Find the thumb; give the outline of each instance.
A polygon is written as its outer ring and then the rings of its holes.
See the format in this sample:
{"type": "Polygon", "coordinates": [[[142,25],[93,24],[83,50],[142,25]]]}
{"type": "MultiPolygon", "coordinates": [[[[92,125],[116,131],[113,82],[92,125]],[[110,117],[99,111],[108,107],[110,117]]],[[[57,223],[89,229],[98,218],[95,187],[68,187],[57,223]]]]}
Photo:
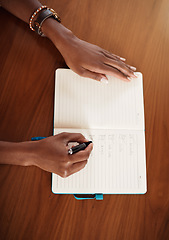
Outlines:
{"type": "Polygon", "coordinates": [[[90,71],[86,69],[83,74],[83,77],[90,78],[101,82],[102,83],[108,83],[108,79],[105,74],[98,73],[90,71]]]}

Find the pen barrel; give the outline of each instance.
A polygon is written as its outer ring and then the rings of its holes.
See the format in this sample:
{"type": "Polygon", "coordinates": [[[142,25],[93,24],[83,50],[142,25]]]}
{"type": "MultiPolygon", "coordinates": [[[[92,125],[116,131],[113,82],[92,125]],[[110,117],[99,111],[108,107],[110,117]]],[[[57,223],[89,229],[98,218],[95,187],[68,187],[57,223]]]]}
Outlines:
{"type": "Polygon", "coordinates": [[[72,148],[72,152],[75,153],[85,149],[86,148],[86,144],[84,143],[79,145],[78,145],[72,148]]]}

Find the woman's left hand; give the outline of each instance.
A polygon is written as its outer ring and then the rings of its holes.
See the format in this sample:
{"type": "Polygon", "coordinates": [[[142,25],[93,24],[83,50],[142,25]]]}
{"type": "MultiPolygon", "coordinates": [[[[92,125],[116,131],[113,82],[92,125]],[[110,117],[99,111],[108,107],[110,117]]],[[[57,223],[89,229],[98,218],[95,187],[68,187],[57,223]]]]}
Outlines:
{"type": "Polygon", "coordinates": [[[67,65],[76,73],[81,76],[108,83],[108,79],[106,75],[113,76],[125,81],[129,81],[136,77],[133,72],[137,69],[125,63],[125,59],[120,57],[105,50],[98,46],[84,41],[76,37],[72,32],[56,21],[52,19],[48,19],[44,22],[42,30],[48,38],[49,37],[61,53],[67,65]]]}
{"type": "Polygon", "coordinates": [[[64,46],[60,48],[60,51],[65,60],[66,64],[75,72],[79,75],[85,77],[91,78],[95,80],[102,81],[106,82],[108,80],[106,76],[107,75],[113,76],[125,81],[129,81],[136,77],[134,74],[135,68],[126,64],[124,59],[103,49],[98,46],[91,44],[80,39],[74,36],[67,41],[65,41],[64,46]]]}

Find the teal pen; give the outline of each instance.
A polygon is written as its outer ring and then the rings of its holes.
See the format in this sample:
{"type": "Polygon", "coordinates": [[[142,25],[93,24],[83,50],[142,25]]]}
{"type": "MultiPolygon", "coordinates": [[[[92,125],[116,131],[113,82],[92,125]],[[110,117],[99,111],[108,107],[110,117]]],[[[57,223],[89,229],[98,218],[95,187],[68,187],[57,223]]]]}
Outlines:
{"type": "Polygon", "coordinates": [[[45,137],[33,137],[32,136],[31,141],[36,141],[41,140],[47,138],[45,137]]]}

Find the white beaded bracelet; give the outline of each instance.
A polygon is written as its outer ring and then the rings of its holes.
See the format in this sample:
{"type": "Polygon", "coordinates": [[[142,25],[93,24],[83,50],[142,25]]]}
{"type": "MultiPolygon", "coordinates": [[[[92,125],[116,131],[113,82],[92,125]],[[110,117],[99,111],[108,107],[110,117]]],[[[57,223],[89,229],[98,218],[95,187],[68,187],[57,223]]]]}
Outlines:
{"type": "Polygon", "coordinates": [[[30,29],[33,31],[35,31],[33,27],[32,26],[32,22],[34,18],[37,14],[38,13],[42,10],[45,9],[47,9],[47,6],[42,6],[38,8],[32,15],[29,22],[30,29]]]}

